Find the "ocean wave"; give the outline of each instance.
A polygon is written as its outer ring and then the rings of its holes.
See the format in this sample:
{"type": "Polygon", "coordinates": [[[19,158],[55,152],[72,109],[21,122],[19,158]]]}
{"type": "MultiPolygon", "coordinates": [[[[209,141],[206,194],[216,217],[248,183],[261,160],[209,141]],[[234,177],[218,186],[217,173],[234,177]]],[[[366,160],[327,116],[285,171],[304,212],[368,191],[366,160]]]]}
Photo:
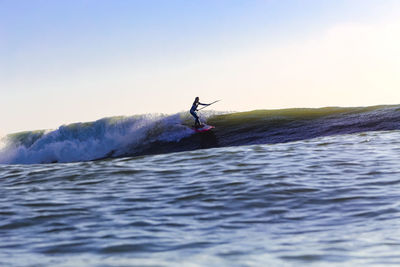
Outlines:
{"type": "Polygon", "coordinates": [[[104,118],[94,122],[82,123],[76,123],[68,125],[64,125],[55,130],[46,130],[17,133],[8,135],[3,140],[3,147],[0,153],[0,163],[7,164],[30,164],[37,163],[70,162],[94,160],[111,156],[115,157],[126,154],[131,150],[140,150],[140,147],[150,143],[159,142],[177,142],[181,139],[193,133],[191,129],[182,124],[182,119],[180,114],[171,115],[151,114],[128,117],[120,117],[104,118]]]}
{"type": "Polygon", "coordinates": [[[120,117],[104,118],[94,122],[78,123],[62,126],[55,130],[30,131],[8,135],[1,140],[4,144],[0,152],[0,164],[25,164],[86,161],[106,158],[175,152],[202,148],[290,142],[324,136],[362,132],[400,129],[400,106],[378,106],[349,108],[333,107],[306,109],[257,110],[246,112],[235,112],[225,113],[208,111],[202,113],[202,119],[217,128],[209,132],[196,134],[191,128],[192,118],[187,112],[170,115],[156,114],[139,115],[128,117],[120,117]]]}

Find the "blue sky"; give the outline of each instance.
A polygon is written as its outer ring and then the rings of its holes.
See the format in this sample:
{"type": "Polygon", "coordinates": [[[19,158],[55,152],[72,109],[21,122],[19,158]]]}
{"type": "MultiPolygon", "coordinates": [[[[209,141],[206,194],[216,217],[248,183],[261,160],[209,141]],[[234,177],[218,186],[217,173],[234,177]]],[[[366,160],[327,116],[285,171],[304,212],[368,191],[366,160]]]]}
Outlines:
{"type": "Polygon", "coordinates": [[[0,113],[0,134],[33,129],[54,128],[66,123],[95,120],[106,116],[129,115],[145,113],[174,113],[188,109],[194,97],[199,96],[204,102],[223,99],[215,108],[219,110],[245,110],[296,107],[351,106],[398,103],[400,81],[397,77],[400,60],[398,55],[400,2],[392,0],[349,0],[327,1],[320,0],[254,1],[148,1],[108,0],[54,1],[34,0],[24,1],[0,0],[0,113]]]}

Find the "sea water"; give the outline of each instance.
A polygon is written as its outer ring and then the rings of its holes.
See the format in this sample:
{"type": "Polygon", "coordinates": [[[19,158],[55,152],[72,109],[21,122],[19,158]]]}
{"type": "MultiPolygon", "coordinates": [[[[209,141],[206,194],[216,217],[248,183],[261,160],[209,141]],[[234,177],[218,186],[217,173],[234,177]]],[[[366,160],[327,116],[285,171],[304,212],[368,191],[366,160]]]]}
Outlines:
{"type": "Polygon", "coordinates": [[[228,146],[163,154],[63,163],[23,165],[19,164],[0,164],[0,266],[300,266],[329,266],[400,265],[400,130],[362,132],[319,137],[283,143],[228,146]]]}

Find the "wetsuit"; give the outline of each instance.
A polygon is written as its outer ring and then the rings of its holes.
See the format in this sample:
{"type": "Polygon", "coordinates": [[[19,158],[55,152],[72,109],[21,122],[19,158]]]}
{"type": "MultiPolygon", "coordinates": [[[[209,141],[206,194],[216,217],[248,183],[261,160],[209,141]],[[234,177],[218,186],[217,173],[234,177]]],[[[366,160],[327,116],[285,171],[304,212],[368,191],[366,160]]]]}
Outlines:
{"type": "Polygon", "coordinates": [[[201,125],[199,119],[199,117],[196,112],[198,107],[198,105],[203,105],[205,106],[209,104],[205,104],[198,102],[194,101],[190,110],[191,115],[195,118],[195,126],[199,126],[201,125]]]}

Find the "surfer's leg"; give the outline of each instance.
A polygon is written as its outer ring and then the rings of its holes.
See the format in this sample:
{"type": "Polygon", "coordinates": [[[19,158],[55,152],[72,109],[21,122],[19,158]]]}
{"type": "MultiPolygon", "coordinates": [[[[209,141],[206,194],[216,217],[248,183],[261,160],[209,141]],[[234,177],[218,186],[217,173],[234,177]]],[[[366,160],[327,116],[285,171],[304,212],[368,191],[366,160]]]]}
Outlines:
{"type": "Polygon", "coordinates": [[[195,119],[195,126],[199,126],[200,124],[199,118],[196,112],[192,111],[190,112],[191,114],[195,119]]]}

